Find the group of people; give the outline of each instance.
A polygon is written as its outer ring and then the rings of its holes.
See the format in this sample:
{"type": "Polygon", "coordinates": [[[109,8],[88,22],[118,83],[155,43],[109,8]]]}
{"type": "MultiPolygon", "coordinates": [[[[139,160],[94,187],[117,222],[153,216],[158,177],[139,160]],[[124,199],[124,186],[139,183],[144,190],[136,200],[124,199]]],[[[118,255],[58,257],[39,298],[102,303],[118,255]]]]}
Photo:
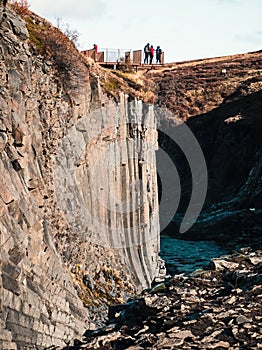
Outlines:
{"type": "MultiPolygon", "coordinates": [[[[156,64],[159,63],[159,64],[161,63],[161,59],[162,51],[159,45],[155,50],[152,44],[151,46],[149,43],[147,43],[144,48],[144,64],[152,64],[153,62],[154,56],[156,53],[156,64]]],[[[98,46],[97,44],[93,44],[94,56],[95,54],[94,60],[96,61],[98,50],[98,46]]]]}
{"type": "Polygon", "coordinates": [[[161,57],[162,51],[160,47],[161,46],[157,46],[156,51],[153,46],[154,45],[150,45],[149,43],[147,43],[144,48],[144,63],[147,64],[152,64],[155,52],[156,54],[156,64],[159,63],[161,63],[161,57]]]}

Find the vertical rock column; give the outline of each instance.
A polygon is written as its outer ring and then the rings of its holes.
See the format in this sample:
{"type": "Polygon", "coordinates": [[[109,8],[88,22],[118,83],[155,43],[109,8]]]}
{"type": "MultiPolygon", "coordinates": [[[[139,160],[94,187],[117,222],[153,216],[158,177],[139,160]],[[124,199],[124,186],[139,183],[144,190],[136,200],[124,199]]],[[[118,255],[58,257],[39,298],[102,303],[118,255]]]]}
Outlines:
{"type": "Polygon", "coordinates": [[[155,152],[157,145],[157,138],[155,118],[152,106],[145,105],[140,101],[133,100],[129,103],[127,97],[122,96],[118,104],[108,100],[103,106],[83,117],[78,123],[68,130],[67,134],[62,141],[58,154],[55,170],[56,195],[59,206],[71,228],[84,239],[93,243],[111,248],[118,251],[133,277],[138,289],[148,287],[157,272],[159,245],[158,203],[155,152]]]}

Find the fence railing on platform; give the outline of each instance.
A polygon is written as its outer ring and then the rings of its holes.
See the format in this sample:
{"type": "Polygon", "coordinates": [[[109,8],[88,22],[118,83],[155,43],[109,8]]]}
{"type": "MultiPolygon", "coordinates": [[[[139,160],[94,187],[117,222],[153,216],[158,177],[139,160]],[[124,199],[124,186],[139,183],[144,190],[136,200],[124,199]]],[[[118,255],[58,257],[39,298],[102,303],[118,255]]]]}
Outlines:
{"type": "MultiPolygon", "coordinates": [[[[135,64],[139,65],[143,63],[143,57],[142,50],[120,49],[101,48],[97,54],[95,50],[95,49],[86,50],[81,52],[87,57],[91,58],[95,61],[99,63],[126,63],[135,64]]],[[[164,53],[163,51],[161,55],[161,59],[160,63],[163,64],[164,62],[164,53]]]]}

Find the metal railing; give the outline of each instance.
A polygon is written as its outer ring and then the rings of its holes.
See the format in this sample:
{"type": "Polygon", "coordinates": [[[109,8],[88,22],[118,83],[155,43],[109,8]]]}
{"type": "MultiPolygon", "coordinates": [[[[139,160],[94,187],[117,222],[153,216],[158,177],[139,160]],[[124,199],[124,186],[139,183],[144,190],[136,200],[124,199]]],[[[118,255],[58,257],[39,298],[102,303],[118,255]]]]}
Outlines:
{"type": "Polygon", "coordinates": [[[87,56],[88,57],[90,57],[96,61],[102,63],[108,63],[112,62],[113,63],[117,62],[122,63],[134,63],[141,64],[142,60],[142,50],[122,49],[101,48],[97,54],[95,50],[96,49],[92,49],[83,51],[83,54],[87,56]]]}
{"type": "MultiPolygon", "coordinates": [[[[142,50],[122,49],[101,48],[97,54],[95,50],[95,49],[86,50],[81,52],[85,55],[85,56],[90,57],[99,63],[124,63],[139,64],[143,63],[143,57],[142,50]]],[[[161,59],[161,63],[164,63],[164,52],[162,52],[161,59]]]]}

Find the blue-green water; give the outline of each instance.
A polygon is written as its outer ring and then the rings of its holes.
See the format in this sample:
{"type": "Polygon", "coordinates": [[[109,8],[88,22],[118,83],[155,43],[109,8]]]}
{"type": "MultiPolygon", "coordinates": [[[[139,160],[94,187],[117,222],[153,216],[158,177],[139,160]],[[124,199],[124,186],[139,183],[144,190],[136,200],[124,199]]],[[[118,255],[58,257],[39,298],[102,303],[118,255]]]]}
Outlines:
{"type": "Polygon", "coordinates": [[[207,265],[212,258],[218,257],[227,253],[225,250],[212,241],[188,241],[177,239],[167,236],[161,236],[161,250],[160,254],[161,258],[165,260],[166,263],[167,273],[172,274],[183,273],[188,274],[207,265]]]}

